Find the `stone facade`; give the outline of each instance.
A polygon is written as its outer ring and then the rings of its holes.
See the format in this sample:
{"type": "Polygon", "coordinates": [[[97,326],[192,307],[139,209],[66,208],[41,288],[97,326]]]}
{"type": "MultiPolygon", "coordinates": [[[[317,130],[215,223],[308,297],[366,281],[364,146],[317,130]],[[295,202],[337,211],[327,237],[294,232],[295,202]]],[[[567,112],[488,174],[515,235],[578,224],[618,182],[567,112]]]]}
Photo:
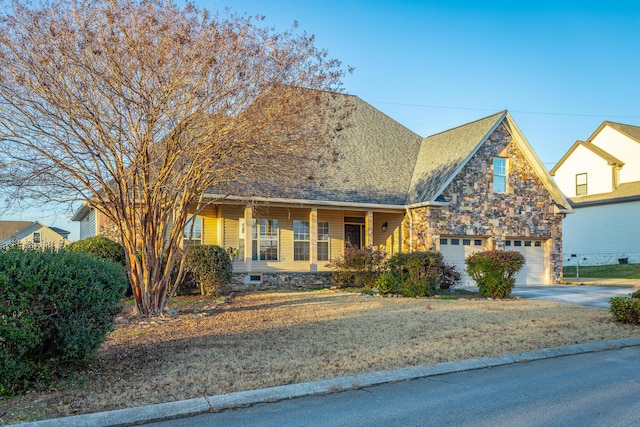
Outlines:
{"type": "Polygon", "coordinates": [[[330,272],[319,272],[315,273],[305,272],[296,273],[288,272],[280,272],[276,273],[234,273],[231,280],[223,290],[224,293],[233,292],[244,292],[260,290],[275,289],[292,290],[326,288],[332,286],[330,272]],[[252,276],[259,276],[261,280],[249,280],[252,276]]]}
{"type": "Polygon", "coordinates": [[[505,249],[503,242],[509,237],[536,239],[551,241],[550,257],[552,265],[552,281],[557,282],[562,279],[562,217],[554,214],[554,200],[511,136],[509,131],[503,121],[479,149],[442,194],[448,203],[447,207],[423,207],[410,210],[411,220],[404,219],[404,247],[407,251],[412,244],[414,250],[436,250],[440,236],[480,236],[489,240],[489,247],[496,249],[505,249]],[[507,193],[493,193],[492,159],[496,156],[509,158],[507,193]]]}

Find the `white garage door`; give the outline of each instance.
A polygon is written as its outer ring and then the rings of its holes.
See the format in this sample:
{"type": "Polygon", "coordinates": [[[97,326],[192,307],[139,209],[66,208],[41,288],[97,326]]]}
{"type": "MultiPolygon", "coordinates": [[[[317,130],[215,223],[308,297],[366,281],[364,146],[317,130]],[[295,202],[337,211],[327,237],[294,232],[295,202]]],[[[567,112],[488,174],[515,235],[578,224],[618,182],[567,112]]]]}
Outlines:
{"type": "Polygon", "coordinates": [[[522,253],[525,258],[525,264],[516,276],[516,285],[537,285],[544,284],[544,251],[542,241],[537,240],[515,239],[509,239],[505,241],[505,250],[516,251],[522,253]]]}
{"type": "Polygon", "coordinates": [[[476,286],[475,281],[468,276],[465,271],[465,261],[466,257],[476,252],[484,251],[486,247],[486,239],[476,237],[468,236],[466,237],[444,237],[440,238],[440,250],[444,259],[447,263],[455,266],[457,270],[461,275],[461,284],[466,286],[471,285],[476,286]]]}

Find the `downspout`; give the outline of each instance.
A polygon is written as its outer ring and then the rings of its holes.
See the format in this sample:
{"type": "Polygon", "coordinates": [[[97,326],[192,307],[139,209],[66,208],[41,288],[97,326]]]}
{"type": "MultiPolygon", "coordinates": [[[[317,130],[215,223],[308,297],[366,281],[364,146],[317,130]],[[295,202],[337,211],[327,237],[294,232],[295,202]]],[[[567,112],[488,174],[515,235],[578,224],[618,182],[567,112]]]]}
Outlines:
{"type": "Polygon", "coordinates": [[[406,208],[406,212],[409,217],[409,252],[412,253],[413,251],[413,220],[411,210],[408,208],[406,208]]]}

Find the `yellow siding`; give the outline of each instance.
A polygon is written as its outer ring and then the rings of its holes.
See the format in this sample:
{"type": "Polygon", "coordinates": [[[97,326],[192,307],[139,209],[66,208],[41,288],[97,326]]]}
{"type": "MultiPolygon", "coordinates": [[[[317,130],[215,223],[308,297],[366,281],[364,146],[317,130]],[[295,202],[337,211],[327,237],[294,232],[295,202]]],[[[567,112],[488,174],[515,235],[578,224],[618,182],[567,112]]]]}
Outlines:
{"type": "Polygon", "coordinates": [[[381,248],[390,256],[401,251],[401,228],[404,214],[382,213],[374,213],[374,237],[373,246],[381,248]],[[387,223],[387,227],[386,231],[381,230],[384,223],[387,223]]]}
{"type": "Polygon", "coordinates": [[[203,217],[203,244],[210,245],[216,245],[223,246],[221,241],[219,241],[218,236],[218,228],[219,224],[218,211],[218,207],[214,206],[208,206],[201,211],[199,216],[203,217]]]}
{"type": "Polygon", "coordinates": [[[224,223],[223,230],[223,240],[225,248],[231,247],[234,248],[238,248],[239,219],[244,217],[244,206],[233,206],[221,205],[221,214],[224,223]]]}

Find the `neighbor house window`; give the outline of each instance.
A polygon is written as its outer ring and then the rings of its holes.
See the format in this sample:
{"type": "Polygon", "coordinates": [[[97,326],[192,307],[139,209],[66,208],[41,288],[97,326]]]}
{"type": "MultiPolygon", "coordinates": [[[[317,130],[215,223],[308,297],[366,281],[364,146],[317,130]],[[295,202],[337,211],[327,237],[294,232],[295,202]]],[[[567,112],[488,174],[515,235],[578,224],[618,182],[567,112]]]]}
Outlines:
{"type": "Polygon", "coordinates": [[[192,217],[194,216],[188,218],[188,219],[183,230],[183,242],[184,246],[194,245],[198,245],[202,244],[202,217],[192,217]]]}
{"type": "Polygon", "coordinates": [[[505,193],[507,188],[507,159],[500,157],[493,157],[493,193],[505,193]]]}
{"type": "Polygon", "coordinates": [[[587,173],[576,174],[576,196],[580,196],[587,195],[587,173]]]}
{"type": "Polygon", "coordinates": [[[328,261],[330,256],[329,251],[329,243],[330,239],[329,232],[329,222],[318,222],[318,232],[317,253],[317,257],[318,261],[328,261]]]}
{"type": "Polygon", "coordinates": [[[293,220],[294,246],[294,261],[301,261],[310,259],[310,228],[309,221],[299,221],[293,220]]]}
{"type": "Polygon", "coordinates": [[[36,244],[40,244],[41,242],[41,233],[39,232],[34,232],[33,235],[33,243],[36,244]]]}

